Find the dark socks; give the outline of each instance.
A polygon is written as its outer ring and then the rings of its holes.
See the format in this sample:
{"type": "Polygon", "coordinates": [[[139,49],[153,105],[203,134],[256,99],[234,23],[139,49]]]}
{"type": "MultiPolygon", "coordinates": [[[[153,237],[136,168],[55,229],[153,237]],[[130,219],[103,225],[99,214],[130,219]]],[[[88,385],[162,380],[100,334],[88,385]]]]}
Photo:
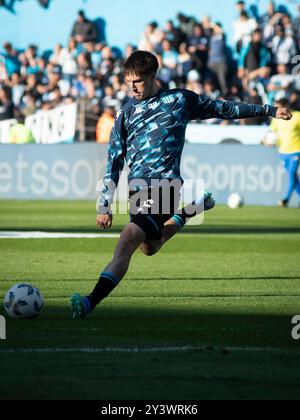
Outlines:
{"type": "Polygon", "coordinates": [[[100,276],[99,280],[91,294],[88,297],[91,303],[92,308],[93,308],[109,295],[118,284],[119,280],[113,273],[103,272],[100,276]]]}

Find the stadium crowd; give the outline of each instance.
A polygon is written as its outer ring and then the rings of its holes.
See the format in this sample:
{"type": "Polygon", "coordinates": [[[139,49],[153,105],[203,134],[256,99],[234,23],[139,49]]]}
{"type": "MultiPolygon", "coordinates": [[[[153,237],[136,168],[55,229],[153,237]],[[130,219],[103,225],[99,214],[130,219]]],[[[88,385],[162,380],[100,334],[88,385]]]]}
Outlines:
{"type": "MultiPolygon", "coordinates": [[[[85,139],[106,142],[116,113],[129,98],[128,89],[122,73],[122,63],[136,48],[154,52],[158,57],[160,64],[158,79],[163,88],[186,88],[214,99],[220,98],[257,104],[274,103],[282,98],[288,98],[292,108],[300,110],[300,64],[300,9],[297,17],[290,15],[287,9],[270,2],[266,13],[259,16],[254,6],[247,8],[243,0],[236,3],[238,17],[234,23],[233,37],[234,46],[230,47],[221,23],[213,22],[207,15],[200,20],[181,13],[161,27],[154,21],[147,25],[137,46],[127,44],[123,52],[102,42],[98,42],[97,28],[93,22],[86,17],[84,11],[79,11],[77,19],[73,26],[67,46],[57,44],[51,53],[47,52],[41,53],[36,45],[31,45],[23,51],[18,50],[9,42],[5,43],[0,59],[0,121],[13,118],[21,119],[34,113],[39,109],[48,110],[65,103],[76,102],[84,104],[85,120],[85,139]]],[[[238,121],[230,122],[234,124],[255,124],[268,123],[260,118],[242,122],[238,121]]],[[[209,121],[224,124],[229,122],[209,121]]]]}

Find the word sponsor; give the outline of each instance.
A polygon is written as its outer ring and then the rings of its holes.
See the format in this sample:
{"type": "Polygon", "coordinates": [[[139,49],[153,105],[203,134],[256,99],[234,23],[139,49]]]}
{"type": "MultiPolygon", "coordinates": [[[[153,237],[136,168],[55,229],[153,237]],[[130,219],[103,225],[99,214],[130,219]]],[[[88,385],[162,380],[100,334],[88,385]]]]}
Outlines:
{"type": "Polygon", "coordinates": [[[292,319],[292,324],[295,325],[293,329],[291,334],[293,339],[296,340],[300,340],[300,315],[295,315],[292,319]]]}

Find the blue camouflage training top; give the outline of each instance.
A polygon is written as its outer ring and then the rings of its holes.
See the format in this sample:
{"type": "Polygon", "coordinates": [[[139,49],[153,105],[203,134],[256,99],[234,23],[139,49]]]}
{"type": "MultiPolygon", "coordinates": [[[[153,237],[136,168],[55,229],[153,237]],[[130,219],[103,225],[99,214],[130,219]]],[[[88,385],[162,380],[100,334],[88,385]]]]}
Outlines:
{"type": "Polygon", "coordinates": [[[98,202],[98,212],[103,214],[108,211],[113,201],[114,192],[119,182],[120,173],[123,169],[125,160],[130,170],[129,180],[142,179],[149,184],[151,179],[181,179],[180,172],[181,157],[185,139],[186,126],[190,120],[199,119],[203,120],[212,118],[231,119],[229,120],[265,116],[275,117],[277,108],[267,105],[254,105],[220,100],[214,101],[208,98],[183,89],[165,90],[161,89],[156,95],[140,101],[132,97],[118,113],[112,131],[109,144],[107,165],[102,192],[98,202]]]}

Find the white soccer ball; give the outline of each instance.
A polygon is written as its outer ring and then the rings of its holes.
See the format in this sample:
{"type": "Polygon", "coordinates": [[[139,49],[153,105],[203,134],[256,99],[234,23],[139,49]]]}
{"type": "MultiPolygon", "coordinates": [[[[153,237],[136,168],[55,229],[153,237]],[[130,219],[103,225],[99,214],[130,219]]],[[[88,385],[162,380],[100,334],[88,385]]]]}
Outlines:
{"type": "Polygon", "coordinates": [[[235,209],[240,208],[244,205],[244,201],[242,196],[241,195],[237,193],[232,193],[228,198],[228,202],[227,200],[228,207],[232,208],[230,209],[235,209]]]}
{"type": "Polygon", "coordinates": [[[38,316],[42,310],[44,301],[43,297],[38,289],[34,286],[30,284],[25,283],[21,283],[13,286],[9,289],[4,299],[4,307],[8,316],[12,318],[33,318],[38,316]]]}

